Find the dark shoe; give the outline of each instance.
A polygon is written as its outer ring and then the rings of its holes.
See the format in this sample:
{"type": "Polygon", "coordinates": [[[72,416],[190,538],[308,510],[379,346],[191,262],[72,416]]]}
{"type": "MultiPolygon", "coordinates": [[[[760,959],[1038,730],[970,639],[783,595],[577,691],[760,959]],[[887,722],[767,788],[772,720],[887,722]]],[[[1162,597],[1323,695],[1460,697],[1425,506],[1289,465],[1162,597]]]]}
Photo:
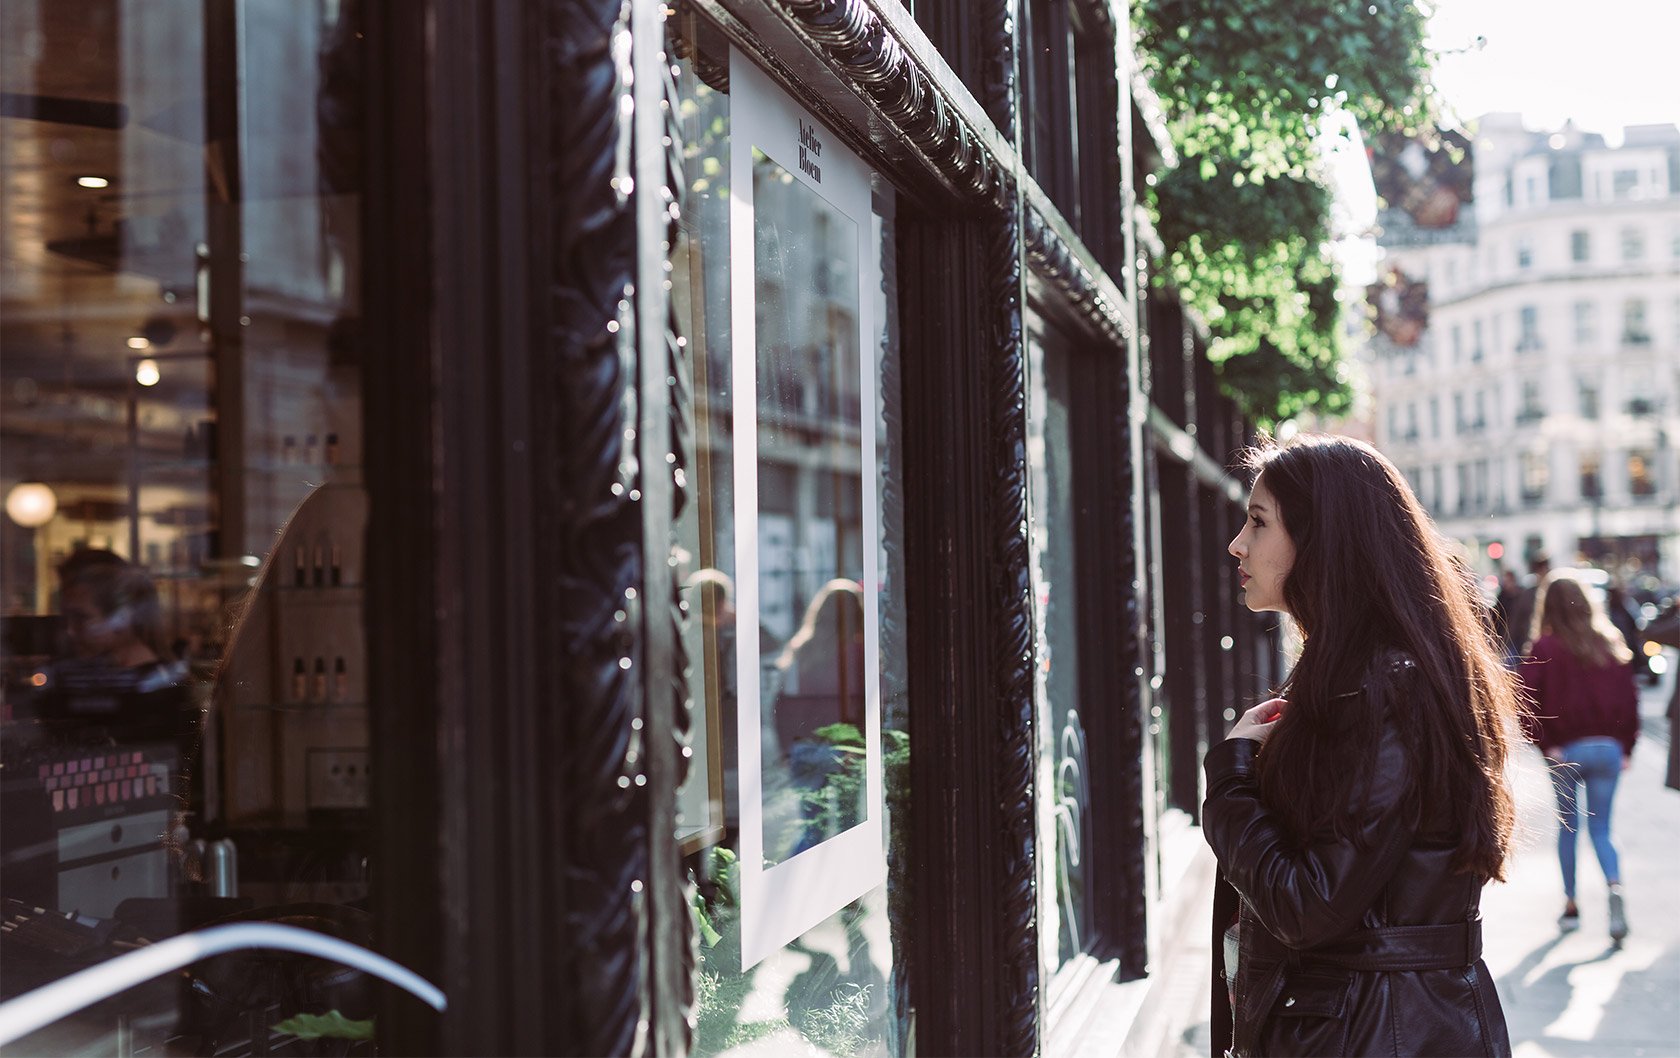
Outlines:
{"type": "Polygon", "coordinates": [[[1624,898],[1620,886],[1615,886],[1610,889],[1608,901],[1609,907],[1609,929],[1610,937],[1619,945],[1629,932],[1628,925],[1626,920],[1624,898]]]}
{"type": "Polygon", "coordinates": [[[1561,933],[1569,933],[1578,929],[1580,924],[1578,906],[1571,900],[1566,904],[1566,908],[1558,920],[1558,926],[1561,933]]]}

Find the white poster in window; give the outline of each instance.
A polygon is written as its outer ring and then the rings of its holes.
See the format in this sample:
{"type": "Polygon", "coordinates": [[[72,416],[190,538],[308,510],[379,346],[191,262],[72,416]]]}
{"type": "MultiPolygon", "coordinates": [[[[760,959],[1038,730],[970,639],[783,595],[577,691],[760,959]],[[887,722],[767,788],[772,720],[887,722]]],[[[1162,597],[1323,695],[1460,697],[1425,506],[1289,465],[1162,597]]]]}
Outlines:
{"type": "Polygon", "coordinates": [[[869,170],[840,141],[740,54],[732,52],[731,250],[734,378],[748,381],[733,392],[739,628],[737,647],[739,671],[759,673],[759,680],[741,680],[738,718],[742,965],[755,964],[885,881],[886,870],[880,722],[875,384],[873,358],[876,271],[869,170]]]}

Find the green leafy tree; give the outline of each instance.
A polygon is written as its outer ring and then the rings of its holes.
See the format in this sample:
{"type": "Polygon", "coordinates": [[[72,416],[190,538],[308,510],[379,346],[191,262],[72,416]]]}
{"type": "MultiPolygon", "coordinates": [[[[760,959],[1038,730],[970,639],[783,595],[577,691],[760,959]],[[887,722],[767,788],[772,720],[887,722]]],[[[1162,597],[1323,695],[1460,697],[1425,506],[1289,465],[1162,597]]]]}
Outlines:
{"type": "Polygon", "coordinates": [[[1327,251],[1330,196],[1321,167],[1318,137],[1353,118],[1366,134],[1422,128],[1434,110],[1428,78],[1433,59],[1423,43],[1429,11],[1419,0],[1133,0],[1133,18],[1141,60],[1162,103],[1179,165],[1146,181],[1146,199],[1168,252],[1164,275],[1208,325],[1223,387],[1253,419],[1270,424],[1310,407],[1329,414],[1346,409],[1350,397],[1339,318],[1339,274],[1327,251]]]}

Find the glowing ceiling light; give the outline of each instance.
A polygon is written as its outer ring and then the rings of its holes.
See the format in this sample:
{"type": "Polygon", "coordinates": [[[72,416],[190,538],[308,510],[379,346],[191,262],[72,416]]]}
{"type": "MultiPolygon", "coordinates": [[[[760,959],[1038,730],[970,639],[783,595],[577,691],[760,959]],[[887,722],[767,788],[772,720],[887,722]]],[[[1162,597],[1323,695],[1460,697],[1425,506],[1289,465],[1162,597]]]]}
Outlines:
{"type": "Polygon", "coordinates": [[[143,350],[149,348],[151,343],[146,337],[140,336],[134,336],[127,339],[127,345],[130,349],[137,350],[143,350]]]}
{"type": "Polygon", "coordinates": [[[102,189],[109,186],[109,179],[98,176],[81,176],[76,178],[76,183],[81,187],[89,189],[102,189]]]}
{"type": "Polygon", "coordinates": [[[147,387],[156,385],[160,379],[160,372],[158,362],[154,359],[149,357],[140,360],[136,365],[135,380],[139,385],[147,387]]]}
{"type": "Polygon", "coordinates": [[[57,510],[57,496],[47,484],[37,481],[21,482],[12,488],[7,495],[4,504],[6,512],[17,524],[26,528],[39,528],[52,520],[57,510]]]}

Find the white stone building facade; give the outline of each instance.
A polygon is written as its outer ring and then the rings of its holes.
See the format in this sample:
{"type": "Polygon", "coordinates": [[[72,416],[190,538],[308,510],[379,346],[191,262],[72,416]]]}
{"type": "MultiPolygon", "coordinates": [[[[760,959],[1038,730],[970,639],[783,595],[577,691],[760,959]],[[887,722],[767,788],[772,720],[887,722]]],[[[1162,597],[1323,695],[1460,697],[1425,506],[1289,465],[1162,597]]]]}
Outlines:
{"type": "Polygon", "coordinates": [[[1619,147],[1571,127],[1555,132],[1526,131],[1514,114],[1484,117],[1474,140],[1474,199],[1450,231],[1422,232],[1395,211],[1383,211],[1383,267],[1428,284],[1428,324],[1414,345],[1404,346],[1378,334],[1371,381],[1378,444],[1403,469],[1444,532],[1462,541],[1480,570],[1492,572],[1496,555],[1520,570],[1526,557],[1544,548],[1556,563],[1591,562],[1650,586],[1652,574],[1671,584],[1680,579],[1680,134],[1674,125],[1629,127],[1619,147]]]}

